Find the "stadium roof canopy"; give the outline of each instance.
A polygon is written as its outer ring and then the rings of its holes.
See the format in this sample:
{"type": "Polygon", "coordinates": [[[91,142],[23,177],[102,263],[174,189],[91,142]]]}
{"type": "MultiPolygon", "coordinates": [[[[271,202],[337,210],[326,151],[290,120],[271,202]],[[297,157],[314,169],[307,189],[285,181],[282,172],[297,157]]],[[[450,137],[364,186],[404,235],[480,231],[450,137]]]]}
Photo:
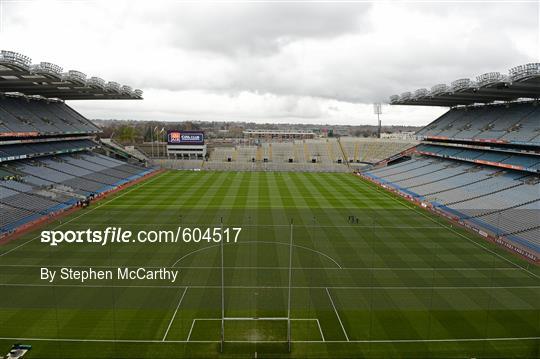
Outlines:
{"type": "Polygon", "coordinates": [[[451,107],[461,105],[469,105],[477,103],[490,103],[498,101],[514,101],[520,99],[540,99],[540,63],[531,63],[519,66],[510,69],[508,74],[504,75],[498,72],[494,72],[486,73],[476,77],[476,81],[466,78],[453,81],[450,85],[442,84],[435,85],[429,90],[424,88],[411,92],[405,92],[400,95],[394,95],[390,97],[390,104],[395,105],[443,106],[451,107]]]}
{"type": "Polygon", "coordinates": [[[1,50],[0,55],[0,93],[19,93],[30,96],[42,96],[48,98],[55,98],[66,100],[109,99],[142,99],[142,91],[138,89],[133,90],[130,86],[122,86],[115,82],[108,82],[98,77],[87,78],[86,74],[79,71],[71,70],[64,72],[61,66],[46,62],[42,62],[38,64],[31,64],[31,58],[15,52],[1,50]]]}

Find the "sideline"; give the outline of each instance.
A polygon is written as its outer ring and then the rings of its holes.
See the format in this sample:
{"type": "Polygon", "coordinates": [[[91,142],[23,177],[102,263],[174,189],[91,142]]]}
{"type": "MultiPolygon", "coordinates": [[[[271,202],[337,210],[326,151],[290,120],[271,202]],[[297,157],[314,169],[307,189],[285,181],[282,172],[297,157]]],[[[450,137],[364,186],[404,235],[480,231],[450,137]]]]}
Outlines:
{"type": "MultiPolygon", "coordinates": [[[[540,276],[530,271],[524,267],[512,261],[489,248],[479,243],[472,239],[457,231],[452,227],[444,224],[427,215],[417,208],[418,206],[414,204],[411,208],[400,200],[400,199],[393,196],[393,192],[387,190],[374,181],[369,180],[365,177],[356,175],[356,177],[366,181],[367,183],[371,183],[375,185],[378,190],[387,196],[393,199],[401,205],[427,218],[431,221],[437,224],[442,228],[446,229],[463,238],[477,246],[507,262],[518,268],[519,268],[534,277],[540,279],[540,276]]],[[[512,254],[516,255],[513,251],[512,254]]],[[[440,216],[438,214],[438,219],[440,216]]]]}
{"type": "MultiPolygon", "coordinates": [[[[149,183],[152,182],[161,177],[161,174],[166,173],[163,171],[156,171],[148,175],[152,175],[147,177],[147,176],[140,178],[140,180],[152,178],[151,180],[146,181],[132,182],[131,185],[106,193],[92,202],[96,204],[89,209],[85,209],[83,213],[75,217],[52,228],[53,231],[77,219],[82,217],[107,204],[125,195],[138,188],[140,188],[149,183]],[[130,188],[129,190],[117,196],[110,198],[108,202],[97,204],[111,195],[123,189],[127,189],[130,188]],[[142,183],[142,185],[138,186],[137,185],[142,183]]],[[[6,239],[6,243],[16,239],[18,237],[26,232],[40,227],[42,223],[35,224],[37,225],[26,228],[20,232],[14,233],[15,237],[10,238],[9,236],[2,239],[0,242],[1,243],[6,239]]],[[[5,252],[0,253],[0,258],[31,242],[41,237],[38,235],[23,243],[5,252]]],[[[61,213],[57,216],[50,218],[54,221],[59,220],[64,216],[83,208],[77,207],[73,207],[71,209],[61,213]]]]}

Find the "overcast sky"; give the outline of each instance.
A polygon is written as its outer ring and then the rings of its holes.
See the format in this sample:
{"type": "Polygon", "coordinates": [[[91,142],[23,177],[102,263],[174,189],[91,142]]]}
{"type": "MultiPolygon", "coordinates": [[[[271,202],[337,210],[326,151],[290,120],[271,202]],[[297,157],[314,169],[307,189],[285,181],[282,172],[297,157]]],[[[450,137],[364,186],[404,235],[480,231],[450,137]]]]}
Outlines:
{"type": "MultiPolygon", "coordinates": [[[[45,61],[56,63],[66,70],[72,69],[144,90],[144,101],[71,101],[71,105],[88,117],[151,120],[230,120],[262,122],[294,122],[328,124],[376,124],[371,103],[387,100],[390,95],[493,71],[506,73],[511,66],[540,61],[539,2],[470,2],[346,2],[342,3],[300,2],[278,3],[214,2],[210,3],[171,1],[44,1],[1,0],[0,48],[20,52],[31,57],[34,63],[45,61]]],[[[446,110],[439,108],[421,108],[384,106],[382,119],[385,124],[426,124],[446,110]]]]}

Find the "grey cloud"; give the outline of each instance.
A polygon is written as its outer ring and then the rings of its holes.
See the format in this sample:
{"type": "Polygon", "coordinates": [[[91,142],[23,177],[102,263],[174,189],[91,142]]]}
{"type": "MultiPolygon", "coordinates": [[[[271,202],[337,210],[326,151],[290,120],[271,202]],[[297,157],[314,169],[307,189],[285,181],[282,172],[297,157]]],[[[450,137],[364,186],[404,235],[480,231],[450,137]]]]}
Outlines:
{"type": "MultiPolygon", "coordinates": [[[[115,1],[43,2],[9,2],[5,4],[3,42],[39,61],[53,61],[63,66],[142,88],[148,95],[143,103],[152,104],[153,94],[171,91],[179,95],[169,97],[153,110],[168,112],[184,110],[192,98],[181,97],[190,91],[207,94],[195,98],[206,106],[196,108],[191,114],[202,112],[199,116],[214,116],[221,111],[228,112],[227,95],[233,103],[238,94],[253,94],[263,100],[256,105],[268,112],[268,117],[327,118],[344,111],[344,103],[367,103],[386,100],[389,95],[466,77],[472,77],[490,71],[506,71],[509,67],[537,60],[540,49],[538,34],[538,3],[455,3],[391,2],[350,4],[338,3],[246,3],[200,4],[171,1],[115,1]],[[342,102],[333,109],[322,104],[326,98],[342,102]],[[62,22],[50,21],[52,17],[62,18],[62,22]]],[[[264,117],[257,108],[249,106],[249,101],[240,101],[253,116],[264,117]]]]}
{"type": "Polygon", "coordinates": [[[472,77],[490,71],[506,72],[509,67],[533,60],[518,50],[515,45],[516,29],[536,30],[538,21],[536,4],[446,4],[425,5],[407,4],[404,9],[422,17],[429,14],[434,24],[424,27],[417,33],[407,33],[407,27],[416,26],[413,20],[402,19],[406,28],[396,30],[394,37],[378,36],[366,15],[370,11],[369,7],[353,5],[331,6],[333,4],[261,4],[205,9],[193,8],[178,17],[179,27],[183,37],[172,36],[184,50],[195,54],[199,51],[214,51],[215,60],[223,63],[223,70],[215,76],[194,80],[190,74],[201,70],[197,61],[188,64],[184,76],[148,78],[145,85],[173,90],[197,89],[230,92],[240,91],[267,92],[282,95],[313,96],[355,102],[385,101],[389,95],[453,80],[462,77],[472,77]],[[465,24],[456,23],[454,28],[439,28],[462,19],[466,20],[465,24]]]}
{"type": "Polygon", "coordinates": [[[370,26],[365,17],[372,6],[368,3],[351,4],[337,3],[258,3],[241,3],[215,5],[171,4],[172,6],[162,10],[157,9],[149,14],[145,14],[146,21],[161,23],[170,33],[170,43],[175,46],[231,55],[267,55],[277,52],[283,46],[301,38],[328,38],[351,32],[368,31],[370,26]]]}

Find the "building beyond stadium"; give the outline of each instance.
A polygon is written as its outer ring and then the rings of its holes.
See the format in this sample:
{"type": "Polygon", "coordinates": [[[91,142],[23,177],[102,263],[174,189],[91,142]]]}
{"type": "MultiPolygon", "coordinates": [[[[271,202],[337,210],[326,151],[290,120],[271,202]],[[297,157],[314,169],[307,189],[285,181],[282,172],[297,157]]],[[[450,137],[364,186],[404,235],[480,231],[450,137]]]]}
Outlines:
{"type": "Polygon", "coordinates": [[[248,129],[243,132],[244,138],[253,140],[270,141],[283,141],[294,140],[311,139],[315,138],[315,133],[311,131],[295,130],[262,130],[248,129]]]}

